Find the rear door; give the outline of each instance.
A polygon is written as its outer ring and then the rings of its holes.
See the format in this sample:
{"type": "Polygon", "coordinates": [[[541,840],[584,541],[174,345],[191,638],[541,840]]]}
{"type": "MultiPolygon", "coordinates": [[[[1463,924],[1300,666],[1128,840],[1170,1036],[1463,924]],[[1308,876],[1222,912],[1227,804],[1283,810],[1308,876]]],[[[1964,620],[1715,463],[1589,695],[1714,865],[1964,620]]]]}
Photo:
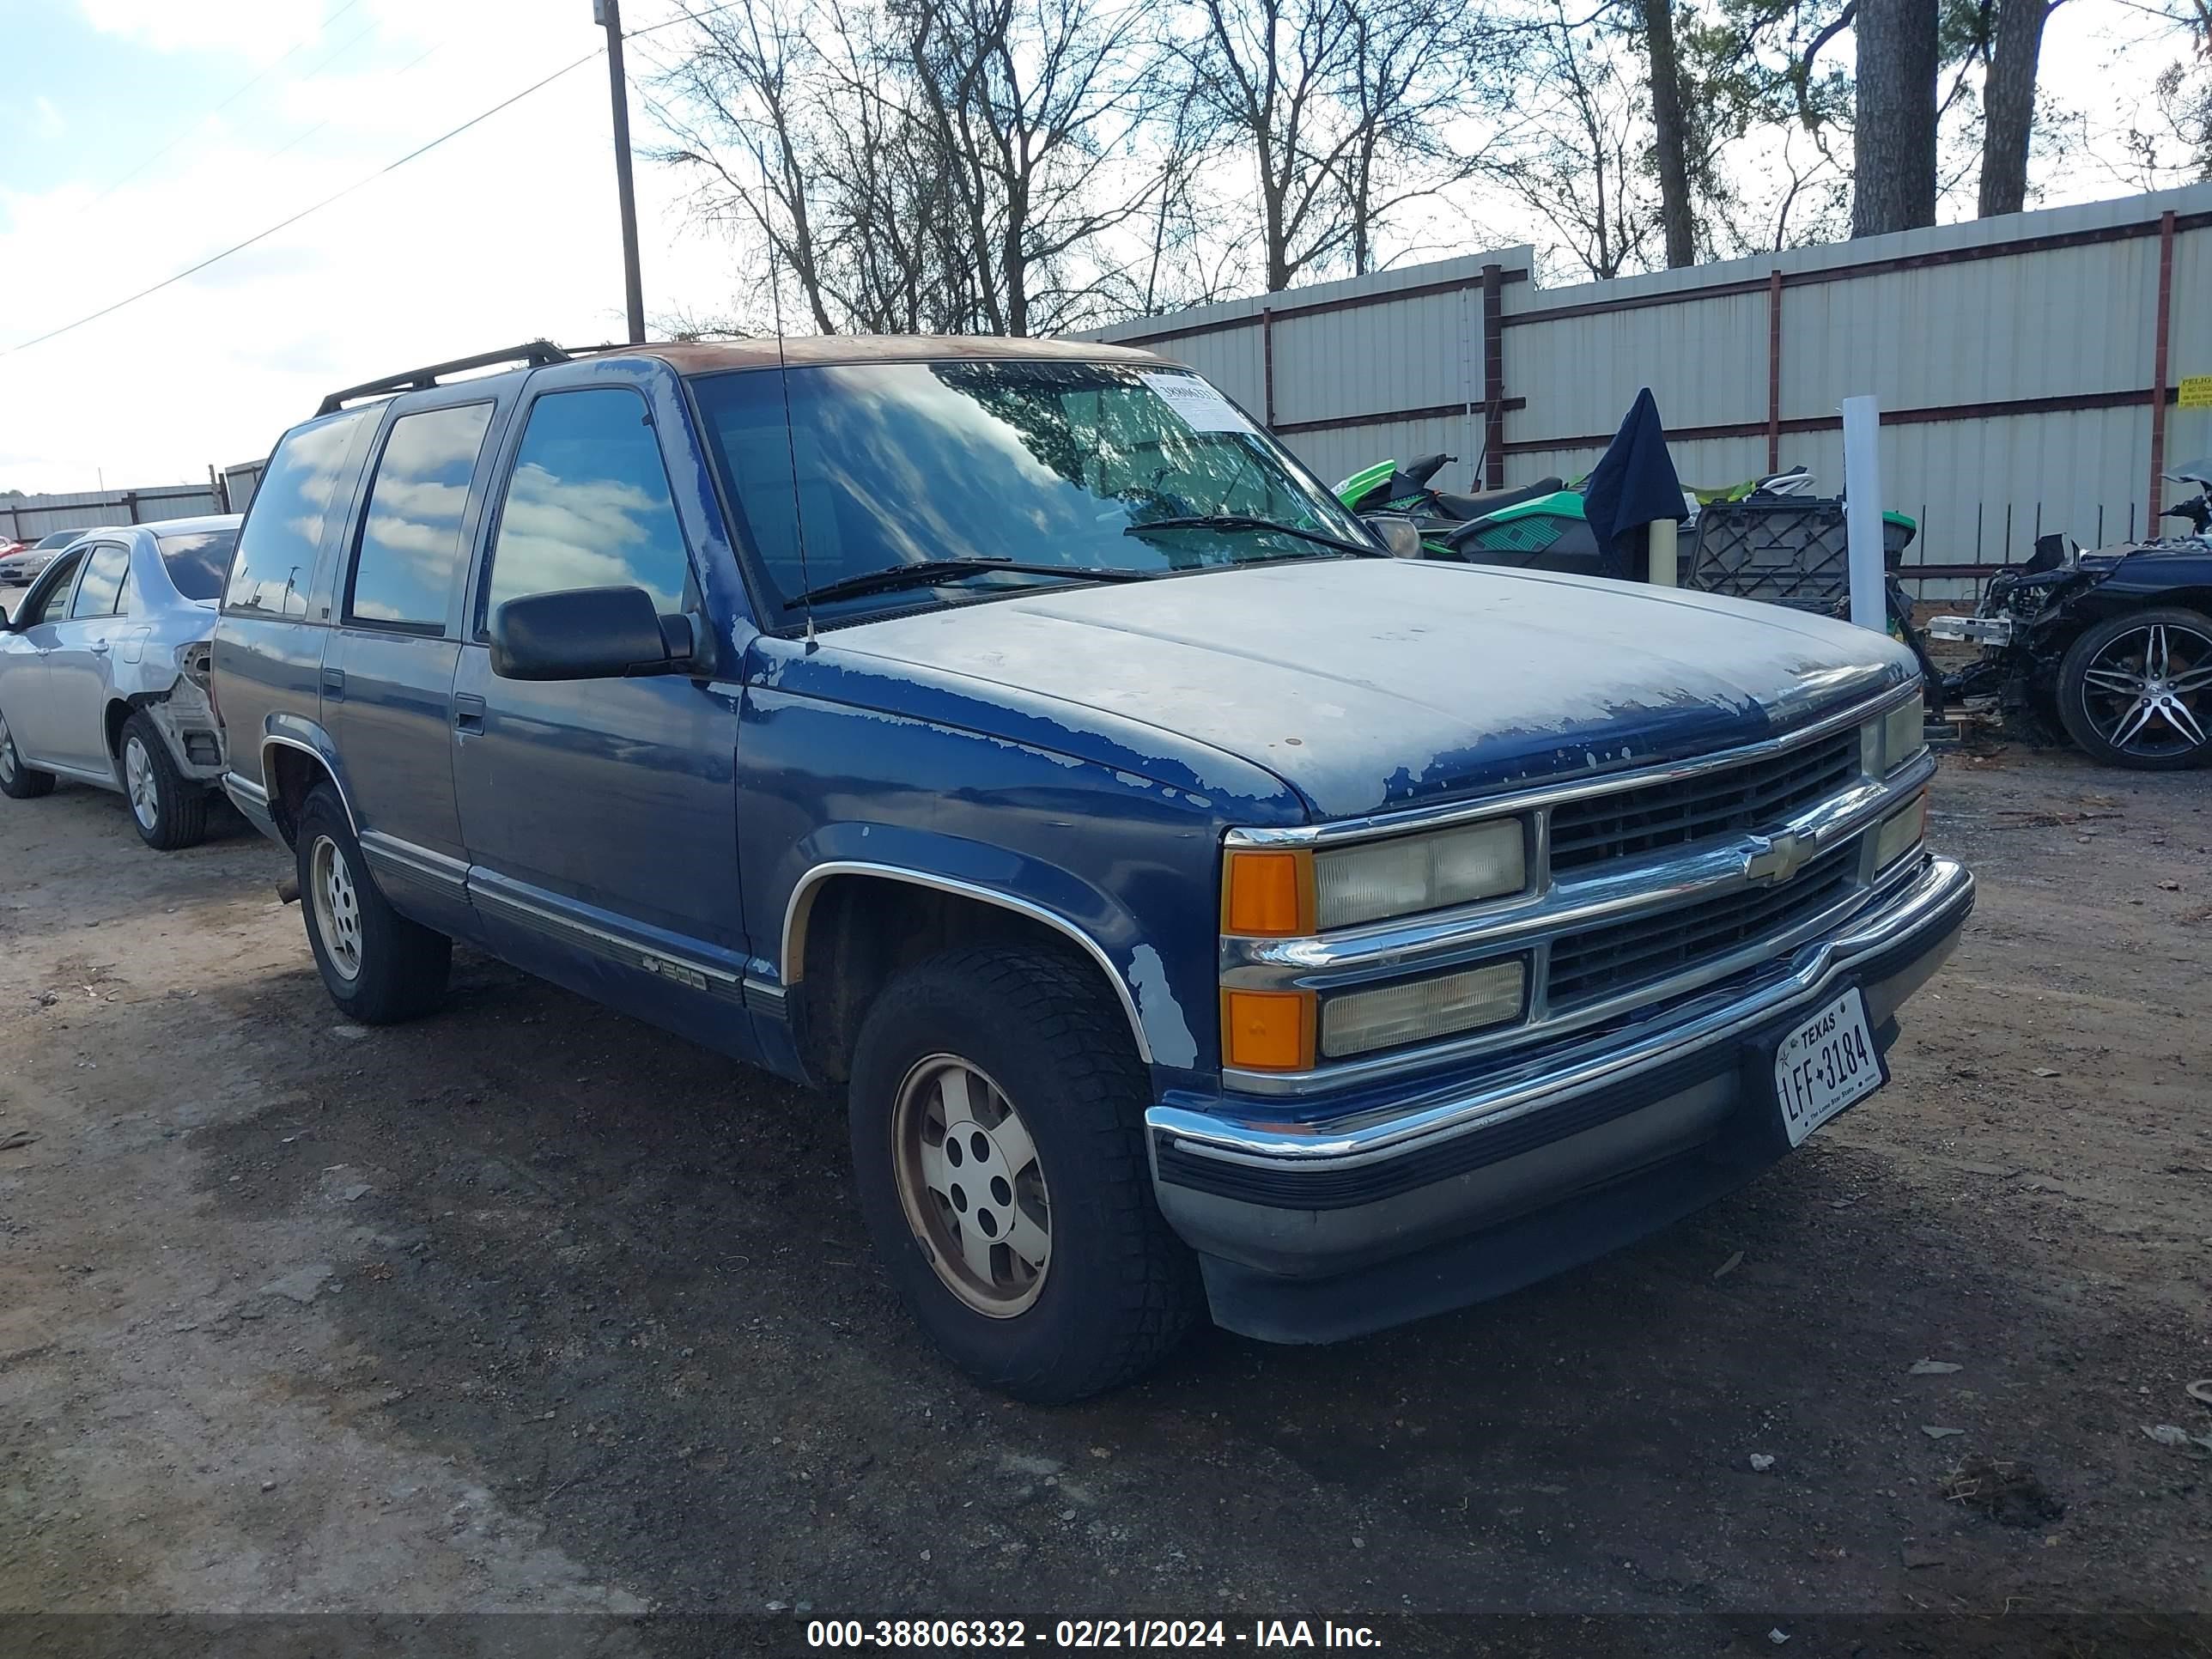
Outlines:
{"type": "Polygon", "coordinates": [[[388,420],[364,488],[364,502],[336,592],[336,617],[319,666],[321,721],[342,758],[363,851],[381,890],[402,912],[448,933],[470,932],[464,847],[453,790],[452,701],[459,628],[464,549],[482,503],[471,481],[496,409],[493,398],[458,387],[447,400],[410,404],[388,420]]]}
{"type": "Polygon", "coordinates": [[[53,648],[48,656],[45,703],[52,730],[46,758],[88,772],[112,772],[112,758],[106,742],[105,718],[113,673],[120,605],[129,574],[130,550],[122,541],[101,540],[85,544],[85,565],[64,620],[53,625],[53,648]]]}
{"type": "MultiPolygon", "coordinates": [[[[536,593],[605,586],[644,587],[664,615],[689,613],[702,640],[707,635],[690,544],[672,489],[647,382],[633,365],[607,364],[539,371],[514,425],[457,678],[456,780],[475,908],[496,949],[538,972],[733,1053],[751,1053],[750,1028],[742,1013],[744,954],[738,878],[734,767],[740,690],[702,673],[534,684],[500,678],[491,672],[486,625],[497,605],[536,593]]],[[[663,404],[663,420],[682,420],[681,408],[663,404]]]]}

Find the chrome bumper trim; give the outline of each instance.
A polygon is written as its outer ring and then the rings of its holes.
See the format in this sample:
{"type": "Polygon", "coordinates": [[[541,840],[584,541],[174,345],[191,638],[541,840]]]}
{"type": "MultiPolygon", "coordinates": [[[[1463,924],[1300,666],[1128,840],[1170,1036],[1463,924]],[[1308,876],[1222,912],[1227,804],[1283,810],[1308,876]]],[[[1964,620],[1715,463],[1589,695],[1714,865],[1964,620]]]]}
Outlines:
{"type": "Polygon", "coordinates": [[[1719,995],[1671,1012],[1651,1030],[1607,1034],[1567,1054],[1547,1057],[1408,1111],[1401,1103],[1292,1128],[1237,1121],[1218,1115],[1156,1103],[1146,1114],[1147,1128],[1185,1153],[1263,1167],[1343,1168],[1414,1153],[1449,1138],[1510,1120],[1583,1091],[1617,1084],[1749,1030],[1798,1001],[1817,996],[1862,960],[1877,957],[1971,902],[1974,880],[1960,864],[1932,856],[1917,878],[1875,909],[1858,917],[1837,936],[1802,947],[1791,973],[1746,995],[1719,995]]]}

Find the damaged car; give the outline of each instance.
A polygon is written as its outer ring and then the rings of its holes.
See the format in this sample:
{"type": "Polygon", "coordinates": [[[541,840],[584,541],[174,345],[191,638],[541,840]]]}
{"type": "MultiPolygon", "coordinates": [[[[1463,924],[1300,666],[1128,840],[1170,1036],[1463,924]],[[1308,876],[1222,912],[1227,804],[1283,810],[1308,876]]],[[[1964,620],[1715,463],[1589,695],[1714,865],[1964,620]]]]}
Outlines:
{"type": "Polygon", "coordinates": [[[1979,643],[1981,658],[1942,679],[1940,694],[1948,706],[1992,708],[2042,727],[2060,726],[2084,752],[2102,764],[2144,770],[2180,769],[2212,761],[2212,457],[2166,474],[2172,481],[2198,485],[2198,494],[2165,511],[2191,526],[2187,533],[2086,551],[2060,533],[2039,538],[2032,558],[1995,576],[1973,616],[1933,618],[1930,637],[1979,643]]]}
{"type": "Polygon", "coordinates": [[[46,795],[62,777],[125,793],[139,835],[157,851],[193,846],[204,836],[210,797],[223,774],[223,748],[210,688],[209,661],[216,604],[237,540],[239,516],[223,515],[86,532],[43,572],[0,633],[0,792],[19,801],[46,795]]]}

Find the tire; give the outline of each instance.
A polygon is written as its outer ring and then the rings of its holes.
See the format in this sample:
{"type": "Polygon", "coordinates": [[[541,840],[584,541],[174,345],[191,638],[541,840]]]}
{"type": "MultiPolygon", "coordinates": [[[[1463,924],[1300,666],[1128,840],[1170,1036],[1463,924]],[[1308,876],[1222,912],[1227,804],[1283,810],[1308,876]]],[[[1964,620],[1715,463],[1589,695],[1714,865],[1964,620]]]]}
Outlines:
{"type": "Polygon", "coordinates": [[[2212,617],[2179,607],[2156,607],[2113,616],[2087,629],[2075,641],[2062,659],[2057,686],[2057,714],[2069,735],[2083,751],[2102,764],[2141,770],[2177,770],[2203,765],[2212,759],[2212,617]]]}
{"type": "Polygon", "coordinates": [[[329,784],[312,789],[298,817],[295,843],[301,909],[311,948],[331,1001],[349,1018],[367,1026],[392,1024],[418,1017],[439,1006],[449,974],[452,939],[398,914],[375,887],[339,796],[329,784]]]}
{"type": "Polygon", "coordinates": [[[179,850],[198,844],[205,837],[209,803],[207,789],[183,776],[152,718],[143,711],[131,713],[124,725],[115,761],[135,827],[147,844],[159,852],[179,850]]]}
{"type": "Polygon", "coordinates": [[[31,799],[46,796],[54,789],[56,780],[52,774],[30,768],[24,764],[3,714],[0,714],[0,792],[14,799],[31,799]]]}
{"type": "Polygon", "coordinates": [[[940,955],[898,975],[866,1015],[853,1060],[849,1111],[859,1205],[887,1272],[918,1324],[953,1363],[984,1385],[1026,1401],[1060,1404],[1110,1389],[1153,1365],[1186,1335],[1201,1305],[1195,1257],[1170,1231],[1153,1199],[1141,1116],[1150,1091],[1120,1006],[1099,988],[1087,964],[1048,950],[972,947],[940,955]],[[967,1251],[972,1245],[988,1259],[994,1279],[987,1286],[967,1251]],[[931,1132],[937,1133],[934,1190],[926,1168],[931,1132]],[[1036,1268],[1023,1259],[1042,1231],[1043,1255],[1036,1268]],[[968,1123],[968,1133],[946,1135],[947,1118],[968,1123]]]}

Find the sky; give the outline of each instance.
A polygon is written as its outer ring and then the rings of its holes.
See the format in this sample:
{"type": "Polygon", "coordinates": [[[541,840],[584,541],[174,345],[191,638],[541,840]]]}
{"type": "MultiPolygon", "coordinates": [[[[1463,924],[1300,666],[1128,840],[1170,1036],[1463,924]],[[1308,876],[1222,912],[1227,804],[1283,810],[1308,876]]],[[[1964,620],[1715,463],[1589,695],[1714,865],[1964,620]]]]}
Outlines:
{"type": "MultiPolygon", "coordinates": [[[[404,368],[540,337],[584,343],[622,337],[622,282],[605,62],[597,56],[444,145],[381,177],[386,164],[599,47],[591,0],[0,0],[0,58],[11,70],[0,100],[0,489],[78,490],[205,480],[208,467],[258,459],[329,390],[404,368]],[[198,275],[51,340],[23,343],[126,296],[358,182],[346,198],[198,275]]],[[[635,169],[647,316],[727,313],[739,262],[726,244],[684,226],[680,178],[641,156],[635,169]]],[[[2114,89],[2142,85],[2170,52],[2144,52],[2132,74],[2102,23],[2101,0],[2075,0],[2055,12],[2045,54],[2046,88],[2110,118],[2114,89]]],[[[683,39],[679,0],[626,0],[635,84],[683,39]]],[[[2042,205],[2126,193],[2118,175],[2078,164],[2042,183],[2042,205]]],[[[630,100],[638,145],[656,137],[641,95],[630,100]]]]}

